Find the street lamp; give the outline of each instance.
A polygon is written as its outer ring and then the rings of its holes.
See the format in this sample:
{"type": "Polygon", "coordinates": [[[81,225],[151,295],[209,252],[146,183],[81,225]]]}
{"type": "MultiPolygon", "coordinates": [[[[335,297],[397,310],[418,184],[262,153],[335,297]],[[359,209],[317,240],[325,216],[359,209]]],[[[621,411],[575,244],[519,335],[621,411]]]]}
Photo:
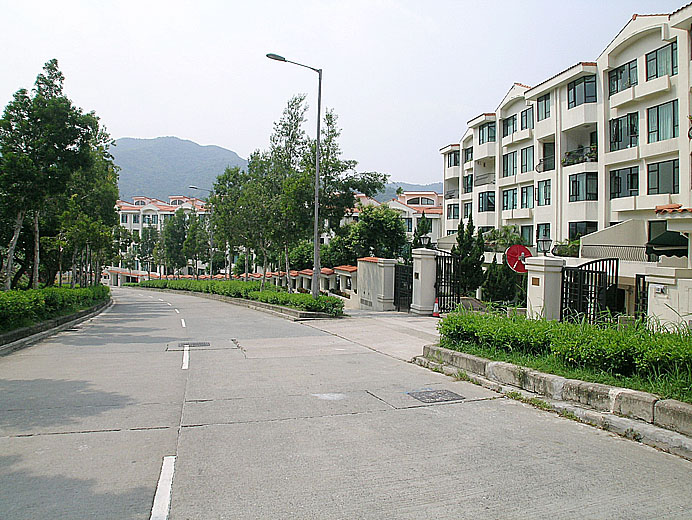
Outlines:
{"type": "MultiPolygon", "coordinates": [[[[210,205],[209,223],[210,237],[210,258],[209,262],[210,272],[210,279],[213,279],[213,224],[212,220],[213,212],[213,205],[210,205]]],[[[198,187],[194,185],[187,186],[189,189],[207,191],[211,196],[214,191],[203,188],[198,187]]],[[[197,269],[197,266],[194,268],[197,269]]],[[[194,272],[197,273],[197,271],[194,272]]]]}
{"type": "Polygon", "coordinates": [[[428,234],[420,236],[420,240],[421,244],[424,248],[428,248],[428,245],[429,247],[431,240],[431,238],[428,234]]]}
{"type": "Polygon", "coordinates": [[[288,60],[282,56],[268,52],[266,56],[270,59],[277,61],[294,64],[309,69],[318,73],[318,98],[317,121],[316,161],[315,170],[314,222],[314,230],[313,234],[314,246],[314,262],[312,284],[312,294],[313,298],[317,298],[319,294],[320,259],[319,238],[319,190],[320,156],[320,131],[321,97],[322,69],[314,68],[304,64],[288,60]]]}
{"type": "Polygon", "coordinates": [[[537,248],[538,252],[543,254],[543,256],[546,256],[546,252],[550,251],[550,248],[552,241],[550,238],[538,238],[536,242],[537,244],[537,248]]]}

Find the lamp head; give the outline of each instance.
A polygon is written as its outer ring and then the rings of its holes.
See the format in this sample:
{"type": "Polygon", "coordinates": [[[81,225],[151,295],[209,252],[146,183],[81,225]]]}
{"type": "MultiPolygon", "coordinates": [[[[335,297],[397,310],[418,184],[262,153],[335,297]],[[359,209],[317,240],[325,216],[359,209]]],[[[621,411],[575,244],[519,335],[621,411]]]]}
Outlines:
{"type": "Polygon", "coordinates": [[[279,55],[273,53],[269,53],[265,55],[270,59],[283,62],[284,62],[288,61],[283,57],[279,55]]]}
{"type": "Polygon", "coordinates": [[[191,185],[187,187],[190,189],[198,190],[199,188],[197,186],[191,185]]]}

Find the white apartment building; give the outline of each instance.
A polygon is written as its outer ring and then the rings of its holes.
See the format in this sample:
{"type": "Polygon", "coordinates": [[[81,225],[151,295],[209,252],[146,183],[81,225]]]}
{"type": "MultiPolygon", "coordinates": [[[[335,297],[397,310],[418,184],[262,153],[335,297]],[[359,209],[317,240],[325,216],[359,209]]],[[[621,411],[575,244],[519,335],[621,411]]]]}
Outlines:
{"type": "Polygon", "coordinates": [[[471,216],[480,230],[514,224],[529,244],[535,244],[536,236],[553,239],[553,243],[586,236],[582,241],[582,253],[585,244],[638,246],[642,262],[646,243],[666,229],[666,221],[655,214],[656,207],[675,203],[692,207],[689,126],[686,122],[690,113],[692,4],[673,13],[657,15],[634,15],[595,61],[578,63],[535,86],[514,83],[493,113],[483,113],[469,121],[460,142],[442,147],[445,203],[445,234],[455,234],[459,221],[471,216]],[[616,230],[600,234],[615,224],[620,224],[616,230]]]}

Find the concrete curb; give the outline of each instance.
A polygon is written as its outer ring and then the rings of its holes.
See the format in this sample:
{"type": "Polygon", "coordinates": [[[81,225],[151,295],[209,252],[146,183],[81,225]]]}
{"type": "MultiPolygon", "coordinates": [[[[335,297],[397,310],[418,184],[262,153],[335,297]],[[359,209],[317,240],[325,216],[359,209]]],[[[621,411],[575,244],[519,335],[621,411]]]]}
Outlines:
{"type": "Polygon", "coordinates": [[[467,379],[495,391],[503,393],[516,392],[517,389],[547,397],[553,410],[559,412],[568,411],[583,421],[683,457],[692,460],[692,422],[692,405],[674,400],[663,400],[653,394],[622,388],[570,379],[540,372],[506,362],[497,362],[433,345],[425,345],[422,356],[413,359],[414,363],[463,379],[467,379]],[[673,431],[663,432],[660,428],[673,431]]]}
{"type": "Polygon", "coordinates": [[[28,327],[14,331],[0,336],[0,356],[7,355],[15,351],[31,345],[45,338],[53,335],[93,317],[113,305],[113,300],[109,298],[110,299],[106,301],[74,314],[53,319],[28,327]],[[2,340],[12,336],[12,341],[5,342],[2,340]],[[19,335],[19,339],[13,339],[19,335]]]}
{"type": "Polygon", "coordinates": [[[125,287],[128,289],[143,290],[170,293],[184,294],[232,304],[264,312],[293,321],[311,320],[318,319],[339,319],[326,313],[305,311],[255,301],[215,294],[191,291],[186,291],[171,289],[167,289],[136,287],[125,287]]]}

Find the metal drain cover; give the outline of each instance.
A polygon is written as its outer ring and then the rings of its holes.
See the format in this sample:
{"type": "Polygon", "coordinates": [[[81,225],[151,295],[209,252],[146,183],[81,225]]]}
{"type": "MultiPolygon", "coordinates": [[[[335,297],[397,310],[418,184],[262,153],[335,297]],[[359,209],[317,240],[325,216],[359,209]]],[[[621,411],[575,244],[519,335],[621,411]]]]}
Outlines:
{"type": "Polygon", "coordinates": [[[177,344],[179,348],[189,347],[190,348],[209,347],[211,343],[207,342],[181,342],[177,344]]]}
{"type": "Polygon", "coordinates": [[[431,390],[427,391],[423,391],[409,392],[408,395],[424,403],[435,403],[455,401],[466,399],[464,397],[448,390],[431,390]]]}

